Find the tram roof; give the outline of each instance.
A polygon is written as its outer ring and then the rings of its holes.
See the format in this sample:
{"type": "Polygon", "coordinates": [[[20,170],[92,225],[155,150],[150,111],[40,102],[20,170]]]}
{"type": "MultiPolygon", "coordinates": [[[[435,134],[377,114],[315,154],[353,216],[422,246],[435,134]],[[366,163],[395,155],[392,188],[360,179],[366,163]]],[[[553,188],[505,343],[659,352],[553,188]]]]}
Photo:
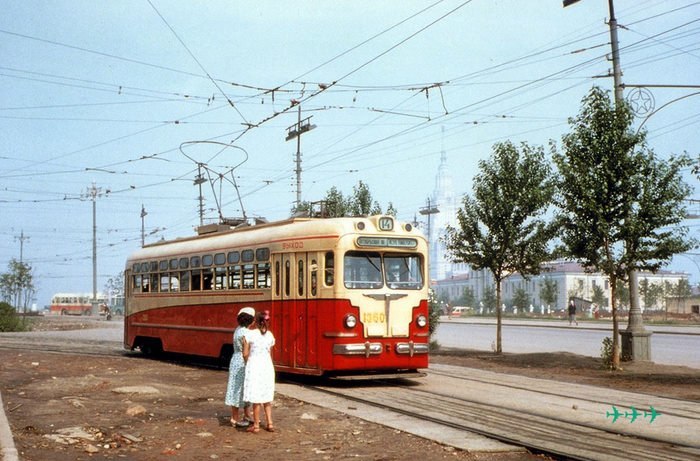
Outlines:
{"type": "MultiPolygon", "coordinates": [[[[381,233],[377,223],[384,215],[326,218],[296,217],[279,221],[260,223],[253,225],[245,225],[233,226],[221,224],[215,224],[200,226],[196,235],[161,241],[146,245],[129,256],[128,260],[163,257],[172,254],[213,251],[212,246],[213,239],[223,247],[230,245],[241,246],[247,245],[254,246],[273,240],[301,235],[305,236],[314,235],[339,237],[346,234],[359,232],[357,226],[359,222],[364,222],[366,227],[364,231],[370,233],[381,233]]],[[[425,240],[423,234],[415,228],[410,235],[421,240],[425,240]]],[[[406,224],[393,218],[396,228],[404,229],[406,224]]]]}

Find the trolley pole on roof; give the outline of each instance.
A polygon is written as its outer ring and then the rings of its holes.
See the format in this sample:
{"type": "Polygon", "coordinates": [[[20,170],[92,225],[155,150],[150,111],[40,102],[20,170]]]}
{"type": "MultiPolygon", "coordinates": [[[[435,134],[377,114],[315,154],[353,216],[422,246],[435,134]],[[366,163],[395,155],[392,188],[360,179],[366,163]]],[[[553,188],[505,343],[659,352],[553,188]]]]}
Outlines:
{"type": "Polygon", "coordinates": [[[287,135],[285,139],[287,141],[297,138],[296,167],[295,171],[296,175],[296,208],[298,209],[301,203],[301,175],[302,171],[301,166],[301,154],[300,147],[301,135],[317,127],[310,122],[312,115],[302,120],[301,117],[301,105],[298,106],[298,122],[295,124],[287,128],[287,135]]]}

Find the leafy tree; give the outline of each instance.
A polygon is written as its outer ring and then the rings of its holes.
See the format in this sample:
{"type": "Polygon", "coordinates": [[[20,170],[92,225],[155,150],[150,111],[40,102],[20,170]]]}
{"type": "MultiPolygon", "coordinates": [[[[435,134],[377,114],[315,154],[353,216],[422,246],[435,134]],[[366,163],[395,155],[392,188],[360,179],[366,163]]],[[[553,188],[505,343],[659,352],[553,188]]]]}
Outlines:
{"type": "Polygon", "coordinates": [[[352,197],[349,201],[349,206],[351,215],[358,216],[378,214],[382,212],[381,208],[377,202],[373,200],[372,195],[367,185],[363,181],[359,181],[357,185],[353,187],[353,193],[352,197]]]}
{"type": "Polygon", "coordinates": [[[593,288],[592,298],[592,302],[602,307],[608,305],[608,300],[602,287],[596,284],[593,288]]]}
{"type": "Polygon", "coordinates": [[[630,304],[630,296],[629,285],[625,284],[623,280],[618,279],[617,282],[616,295],[616,299],[621,307],[628,308],[630,304]]]}
{"type": "Polygon", "coordinates": [[[554,280],[549,277],[545,277],[543,281],[542,285],[540,289],[540,299],[549,306],[556,306],[558,299],[558,283],[554,280]]]}
{"type": "Polygon", "coordinates": [[[527,309],[530,303],[530,297],[528,293],[525,289],[519,287],[515,291],[512,300],[512,305],[518,309],[518,312],[522,312],[521,313],[527,309]]]}
{"type": "Polygon", "coordinates": [[[490,288],[485,289],[482,296],[481,302],[486,310],[486,312],[491,312],[495,310],[497,305],[497,302],[495,290],[493,287],[488,287],[490,288]]]}
{"type": "Polygon", "coordinates": [[[476,300],[473,288],[471,287],[466,287],[463,289],[462,296],[458,300],[459,305],[471,307],[473,308],[476,300]]]}
{"type": "Polygon", "coordinates": [[[34,279],[32,267],[26,263],[18,261],[13,258],[8,265],[8,272],[0,274],[0,293],[4,301],[9,303],[14,306],[18,310],[26,314],[28,307],[34,298],[36,289],[34,283],[34,279]]]}
{"type": "Polygon", "coordinates": [[[563,152],[554,156],[559,171],[558,204],[560,208],[561,238],[570,256],[582,262],[586,270],[603,272],[609,279],[612,292],[613,338],[612,368],[619,369],[620,351],[617,312],[618,280],[626,281],[632,271],[641,270],[655,271],[670,260],[674,253],[685,251],[693,243],[684,239],[688,229],[677,225],[685,218],[682,202],[690,190],[680,178],[680,169],[688,163],[687,157],[674,158],[660,163],[645,145],[645,132],[631,130],[633,116],[627,105],[623,103],[613,106],[608,93],[595,86],[583,100],[580,114],[569,121],[572,131],[563,137],[563,152]]]}
{"type": "MultiPolygon", "coordinates": [[[[382,209],[378,202],[373,200],[371,193],[367,185],[363,181],[359,181],[357,185],[353,187],[353,192],[351,196],[346,197],[334,186],[329,189],[322,201],[323,209],[317,216],[321,217],[368,216],[369,215],[382,214],[382,209]]],[[[316,211],[312,209],[312,202],[302,202],[298,207],[292,210],[292,214],[305,213],[312,215],[316,211]]],[[[397,211],[391,202],[387,208],[386,214],[396,216],[397,211]]]]}
{"type": "Polygon", "coordinates": [[[0,302],[0,332],[5,332],[24,331],[26,327],[17,314],[17,312],[8,302],[0,302]]]}
{"type": "Polygon", "coordinates": [[[479,172],[474,179],[473,198],[467,195],[463,198],[463,208],[458,210],[458,228],[448,227],[443,241],[453,261],[469,263],[475,270],[488,269],[495,280],[497,324],[496,353],[502,353],[501,324],[501,287],[503,279],[516,271],[524,277],[540,273],[541,264],[550,256],[547,245],[553,236],[554,227],[543,219],[553,195],[553,185],[550,166],[545,160],[543,149],[521,144],[520,149],[510,142],[497,143],[489,160],[479,162],[479,172]]]}
{"type": "Polygon", "coordinates": [[[441,314],[440,304],[438,300],[435,292],[433,289],[429,289],[428,305],[429,309],[429,336],[431,339],[435,331],[439,322],[439,318],[441,314]]]}
{"type": "Polygon", "coordinates": [[[651,283],[647,291],[644,302],[647,307],[654,307],[658,308],[660,300],[663,304],[663,295],[664,291],[663,284],[659,283],[651,283]]]}
{"type": "Polygon", "coordinates": [[[677,283],[672,285],[671,293],[670,293],[672,297],[676,298],[676,300],[678,307],[690,296],[691,296],[692,292],[689,282],[685,279],[680,279],[677,283]]]}

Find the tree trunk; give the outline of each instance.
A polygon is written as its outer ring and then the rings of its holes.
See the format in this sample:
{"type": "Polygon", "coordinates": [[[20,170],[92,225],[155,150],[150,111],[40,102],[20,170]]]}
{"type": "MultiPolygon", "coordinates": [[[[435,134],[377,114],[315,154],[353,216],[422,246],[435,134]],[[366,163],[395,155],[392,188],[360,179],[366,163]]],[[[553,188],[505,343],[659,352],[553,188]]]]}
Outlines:
{"type": "Polygon", "coordinates": [[[611,302],[613,327],[612,348],[612,365],[613,370],[619,370],[620,366],[620,352],[619,329],[617,314],[616,299],[617,292],[616,287],[617,278],[614,275],[610,277],[611,289],[611,302]]]}
{"type": "Polygon", "coordinates": [[[501,291],[501,281],[497,277],[495,281],[496,285],[496,305],[497,321],[496,344],[496,351],[497,355],[502,353],[502,324],[501,291]]]}

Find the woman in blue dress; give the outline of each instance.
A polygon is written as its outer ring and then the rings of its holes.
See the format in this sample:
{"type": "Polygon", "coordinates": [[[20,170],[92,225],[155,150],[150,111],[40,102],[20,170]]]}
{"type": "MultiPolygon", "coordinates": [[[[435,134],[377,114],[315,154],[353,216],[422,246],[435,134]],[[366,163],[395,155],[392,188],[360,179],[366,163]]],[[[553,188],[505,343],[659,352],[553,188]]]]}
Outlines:
{"type": "Polygon", "coordinates": [[[242,353],[246,336],[251,332],[248,328],[254,322],[255,310],[251,307],[243,307],[239,312],[237,317],[238,327],[235,329],[233,337],[233,353],[230,364],[228,382],[225,398],[225,404],[231,407],[231,424],[237,427],[247,427],[252,419],[250,413],[250,407],[243,399],[243,391],[245,376],[245,369],[246,365],[242,353]],[[244,408],[244,419],[239,420],[240,408],[244,408]]]}

